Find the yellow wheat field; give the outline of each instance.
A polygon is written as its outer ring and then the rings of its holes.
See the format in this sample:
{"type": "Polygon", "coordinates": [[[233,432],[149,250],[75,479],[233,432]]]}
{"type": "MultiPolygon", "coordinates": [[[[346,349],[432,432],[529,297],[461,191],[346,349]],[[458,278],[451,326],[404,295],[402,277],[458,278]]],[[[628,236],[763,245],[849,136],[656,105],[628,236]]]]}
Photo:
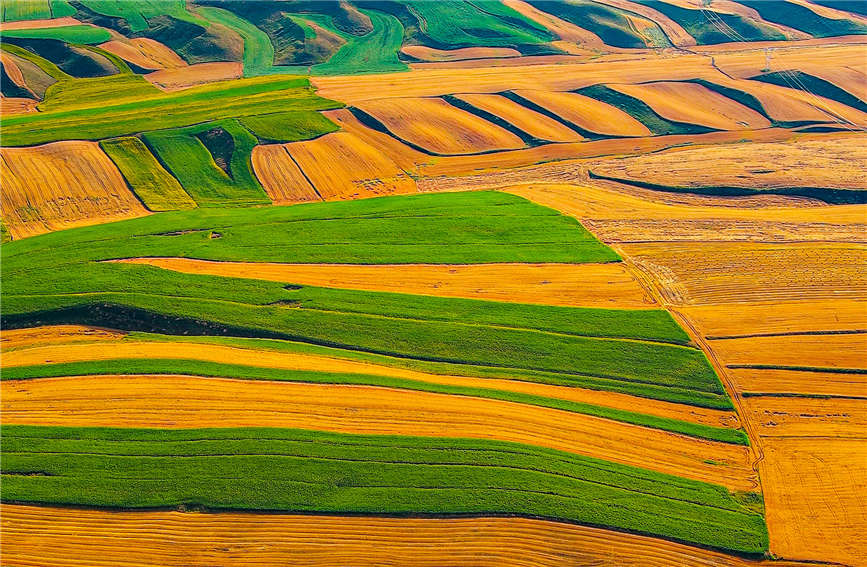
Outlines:
{"type": "Polygon", "coordinates": [[[458,98],[482,110],[497,116],[521,130],[536,138],[553,142],[575,142],[583,140],[582,136],[559,122],[553,119],[529,109],[503,96],[492,94],[460,94],[458,98]]]}
{"type": "Polygon", "coordinates": [[[455,61],[470,59],[479,59],[513,57],[520,57],[521,53],[515,49],[500,47],[472,47],[453,49],[438,49],[420,45],[408,45],[401,48],[401,52],[419,60],[432,62],[455,61]]]}
{"type": "Polygon", "coordinates": [[[256,176],[262,185],[269,197],[275,205],[289,204],[301,202],[318,201],[323,200],[289,154],[287,149],[284,145],[276,144],[265,145],[261,144],[254,147],[252,151],[251,161],[256,176]]]}
{"type": "Polygon", "coordinates": [[[145,69],[159,70],[186,67],[187,63],[176,53],[160,42],[149,38],[136,38],[126,41],[114,40],[100,44],[101,48],[114,54],[129,62],[145,69]]]}
{"type": "Polygon", "coordinates": [[[20,148],[3,148],[0,161],[3,183],[0,193],[4,222],[14,238],[21,238],[64,228],[141,216],[148,214],[138,199],[131,193],[118,169],[102,151],[97,142],[75,141],[63,141],[40,146],[20,148]]]}
{"type": "Polygon", "coordinates": [[[520,90],[516,93],[566,120],[584,129],[595,133],[616,136],[648,136],[652,133],[640,122],[622,110],[592,98],[575,93],[565,92],[553,92],[537,90],[520,90]]]}

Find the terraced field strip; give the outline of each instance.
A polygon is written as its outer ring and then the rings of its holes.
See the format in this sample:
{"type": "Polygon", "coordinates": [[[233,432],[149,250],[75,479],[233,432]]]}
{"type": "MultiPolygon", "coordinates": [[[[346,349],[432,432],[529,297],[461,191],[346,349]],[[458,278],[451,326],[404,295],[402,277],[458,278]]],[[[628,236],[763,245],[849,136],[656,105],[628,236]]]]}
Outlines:
{"type": "Polygon", "coordinates": [[[155,71],[143,76],[150,82],[164,91],[169,92],[177,91],[210,83],[239,79],[243,72],[242,62],[210,62],[196,64],[180,68],[169,68],[155,71]]]}
{"type": "Polygon", "coordinates": [[[867,396],[867,375],[841,372],[837,371],[831,372],[792,370],[744,368],[732,368],[726,370],[738,391],[789,395],[793,393],[821,396],[867,396]]]}
{"type": "Polygon", "coordinates": [[[582,136],[554,119],[529,109],[501,95],[489,94],[459,94],[455,97],[479,109],[497,116],[517,128],[538,139],[554,142],[577,142],[583,140],[582,136]]]}
{"type": "MultiPolygon", "coordinates": [[[[390,194],[413,193],[417,191],[415,181],[377,147],[370,145],[348,132],[334,132],[313,140],[295,142],[285,145],[286,156],[274,156],[280,161],[291,160],[300,168],[307,180],[311,182],[320,196],[325,200],[342,199],[351,199],[390,194]]],[[[277,186],[286,182],[279,178],[277,186]]]]}
{"type": "MultiPolygon", "coordinates": [[[[339,103],[316,96],[305,77],[260,77],[197,87],[174,93],[163,93],[151,87],[148,95],[116,104],[110,99],[116,95],[112,90],[90,100],[92,106],[68,110],[56,110],[6,119],[4,126],[4,144],[14,146],[37,144],[60,139],[101,139],[145,131],[179,127],[215,120],[261,114],[264,103],[270,112],[323,110],[341,107],[339,103]]],[[[190,69],[183,69],[180,73],[188,73],[190,69]]],[[[110,77],[111,82],[118,80],[110,77]]]]}
{"type": "MultiPolygon", "coordinates": [[[[311,382],[315,378],[321,383],[337,383],[337,374],[344,374],[341,383],[379,385],[429,391],[452,392],[492,397],[496,390],[528,395],[520,400],[546,407],[556,407],[556,399],[635,413],[638,402],[642,414],[718,427],[738,427],[737,417],[731,410],[720,410],[650,399],[614,392],[553,385],[512,379],[484,378],[427,372],[391,365],[385,361],[351,357],[332,350],[318,353],[300,351],[256,350],[276,346],[242,341],[237,348],[194,340],[164,344],[146,343],[157,336],[130,335],[129,342],[125,342],[118,355],[131,357],[116,359],[106,353],[109,345],[93,344],[94,359],[75,359],[66,364],[63,352],[60,360],[41,367],[15,365],[15,361],[27,360],[28,355],[18,352],[23,348],[75,342],[95,342],[125,338],[125,333],[73,326],[49,326],[30,329],[4,331],[0,345],[12,361],[11,365],[5,361],[7,380],[95,374],[198,374],[253,379],[311,382]],[[261,372],[262,368],[295,371],[283,373],[261,372]],[[430,384],[459,387],[464,389],[434,388],[430,384]],[[400,378],[392,381],[374,381],[375,377],[400,378]],[[235,361],[232,366],[219,365],[226,360],[235,361]],[[167,348],[168,358],[158,355],[167,348]],[[193,361],[216,363],[201,364],[193,361]]],[[[571,410],[596,411],[592,407],[568,406],[571,410]]]]}
{"type": "Polygon", "coordinates": [[[181,567],[193,562],[216,564],[251,565],[271,564],[292,565],[327,564],[380,565],[384,562],[412,563],[421,567],[440,567],[445,556],[452,565],[472,567],[555,567],[582,564],[616,567],[625,565],[703,567],[709,564],[725,567],[769,566],[796,567],[796,563],[783,561],[755,562],[730,555],[658,539],[585,526],[521,518],[467,518],[435,519],[239,513],[188,513],[173,511],[113,511],[3,504],[2,509],[2,533],[7,546],[4,554],[9,562],[24,567],[76,567],[83,562],[94,567],[113,567],[121,562],[130,567],[181,567]]]}
{"type": "Polygon", "coordinates": [[[186,429],[118,429],[17,426],[3,425],[4,501],[137,508],[199,504],[209,509],[242,509],[302,512],[378,514],[521,514],[581,523],[590,521],[634,532],[643,532],[743,553],[760,553],[768,546],[763,517],[743,504],[742,498],[719,486],[541,447],[489,440],[400,436],[368,436],[293,429],[256,428],[186,429]],[[46,475],[30,476],[27,471],[42,471],[46,475]],[[96,491],[92,479],[100,478],[96,491]]]}
{"type": "Polygon", "coordinates": [[[651,132],[640,122],[625,112],[615,107],[600,101],[577,93],[567,92],[556,92],[536,90],[519,90],[514,92],[524,99],[543,108],[567,121],[576,125],[585,130],[598,134],[612,136],[650,136],[651,132]]]}
{"type": "Polygon", "coordinates": [[[451,105],[441,99],[433,98],[401,98],[391,99],[368,100],[358,105],[361,110],[375,118],[396,137],[417,147],[438,154],[465,154],[524,147],[524,143],[515,135],[485,120],[451,105]]]}
{"type": "Polygon", "coordinates": [[[3,190],[0,194],[4,224],[14,239],[22,238],[60,229],[146,215],[147,211],[130,191],[117,168],[95,142],[65,141],[40,146],[24,148],[3,148],[0,168],[3,178],[3,190]]]}
{"type": "Polygon", "coordinates": [[[678,82],[656,82],[652,83],[630,85],[618,84],[609,85],[613,89],[643,101],[664,118],[678,122],[696,124],[719,130],[757,129],[769,127],[771,123],[760,114],[726,97],[697,84],[678,82]]]}
{"type": "Polygon", "coordinates": [[[237,427],[282,427],[364,434],[491,439],[531,444],[724,485],[733,490],[750,490],[755,481],[745,447],[687,437],[662,431],[560,410],[489,399],[365,386],[256,381],[178,376],[116,376],[109,375],[2,382],[4,424],[165,428],[237,427]]]}
{"type": "Polygon", "coordinates": [[[622,264],[569,264],[389,265],[305,264],[217,262],[183,258],[137,258],[121,262],[143,264],[188,273],[268,280],[306,285],[373,291],[379,291],[550,305],[647,309],[657,307],[652,299],[622,264]]]}
{"type": "Polygon", "coordinates": [[[848,299],[863,299],[867,293],[867,279],[862,268],[867,257],[867,248],[862,244],[836,243],[783,243],[779,244],[739,243],[638,243],[621,245],[638,266],[654,276],[666,299],[676,304],[729,303],[803,300],[848,299]]]}
{"type": "Polygon", "coordinates": [[[471,47],[452,49],[438,49],[421,45],[406,45],[401,48],[401,53],[422,61],[440,62],[443,61],[457,61],[469,59],[480,59],[499,58],[520,57],[521,53],[515,49],[503,47],[471,47]]]}

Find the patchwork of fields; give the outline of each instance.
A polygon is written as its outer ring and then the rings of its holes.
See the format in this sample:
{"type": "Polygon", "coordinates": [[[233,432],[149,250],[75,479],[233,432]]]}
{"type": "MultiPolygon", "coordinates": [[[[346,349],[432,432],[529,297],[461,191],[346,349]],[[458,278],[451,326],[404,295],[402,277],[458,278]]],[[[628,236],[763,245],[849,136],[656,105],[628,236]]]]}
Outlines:
{"type": "Polygon", "coordinates": [[[862,535],[867,528],[867,411],[865,133],[867,126],[867,11],[844,0],[526,0],[348,2],[176,0],[11,0],[3,4],[0,50],[0,225],[2,252],[0,563],[12,566],[303,565],[867,565],[862,535]]]}

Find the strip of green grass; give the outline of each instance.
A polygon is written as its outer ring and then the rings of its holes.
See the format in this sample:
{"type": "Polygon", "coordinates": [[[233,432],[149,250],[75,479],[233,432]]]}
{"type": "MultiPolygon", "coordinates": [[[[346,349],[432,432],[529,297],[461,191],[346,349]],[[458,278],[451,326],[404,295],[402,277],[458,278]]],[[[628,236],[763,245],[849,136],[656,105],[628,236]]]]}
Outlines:
{"type": "Polygon", "coordinates": [[[756,10],[763,19],[803,31],[815,37],[828,37],[855,34],[867,34],[867,26],[852,20],[844,19],[837,20],[821,16],[808,7],[781,0],[737,0],[741,3],[756,10]]]}
{"type": "Polygon", "coordinates": [[[719,442],[748,445],[748,439],[743,431],[729,428],[716,427],[590,404],[491,388],[454,386],[415,380],[376,375],[298,371],[225,364],[204,361],[177,359],[116,359],[108,360],[5,368],[1,380],[21,380],[42,378],[99,375],[180,375],[327,384],[354,384],[493,399],[569,411],[719,442]]]}
{"type": "Polygon", "coordinates": [[[659,115],[649,106],[642,101],[638,99],[601,84],[597,84],[574,91],[575,92],[601,101],[621,109],[643,124],[655,135],[689,134],[710,133],[713,129],[693,124],[683,123],[668,120],[659,115]]]}
{"type": "Polygon", "coordinates": [[[133,191],[150,211],[164,211],[194,208],[197,204],[184,190],[178,181],[167,171],[162,166],[140,140],[134,137],[125,137],[100,142],[101,147],[117,166],[133,191]]]}
{"type": "Polygon", "coordinates": [[[741,553],[762,554],[768,547],[764,518],[748,509],[722,487],[558,451],[505,442],[441,438],[367,436],[284,429],[157,430],[7,426],[2,427],[4,471],[2,501],[131,508],[197,506],[218,509],[251,509],[302,512],[382,514],[502,514],[543,517],[645,533],[741,553]]]}
{"type": "Polygon", "coordinates": [[[742,41],[755,41],[786,40],[783,34],[769,26],[755,22],[736,14],[728,14],[705,9],[700,10],[683,8],[664,1],[654,0],[634,0],[654,9],[667,16],[680,25],[695,39],[699,45],[715,44],[742,41]],[[729,33],[724,33],[722,29],[729,33]]]}
{"type": "Polygon", "coordinates": [[[341,34],[347,41],[328,61],[311,67],[311,72],[316,75],[329,75],[396,72],[408,70],[408,66],[398,60],[398,54],[403,40],[404,28],[396,17],[373,10],[362,10],[370,19],[375,29],[364,35],[356,36],[343,33],[341,34]]]}
{"type": "Polygon", "coordinates": [[[279,142],[287,142],[314,138],[338,130],[338,126],[320,113],[313,111],[292,111],[250,116],[239,119],[240,123],[251,132],[261,141],[266,143],[279,142]]]}
{"type": "Polygon", "coordinates": [[[143,133],[143,138],[159,159],[180,182],[186,192],[201,206],[230,205],[270,204],[270,200],[252,170],[251,153],[258,140],[239,124],[237,120],[228,119],[184,128],[143,133]],[[212,151],[203,143],[202,135],[217,130],[228,142],[225,155],[212,151]],[[223,166],[226,170],[217,165],[216,159],[225,159],[223,166]]]}
{"type": "Polygon", "coordinates": [[[153,130],[179,127],[221,119],[261,114],[265,111],[272,112],[337,109],[342,104],[316,96],[306,77],[282,77],[262,77],[217,83],[189,89],[176,93],[156,93],[134,100],[115,102],[111,99],[118,96],[117,92],[107,90],[102,98],[95,99],[85,108],[70,110],[58,110],[4,118],[4,146],[17,146],[38,144],[67,139],[81,139],[96,140],[153,130]]]}
{"type": "Polygon", "coordinates": [[[105,42],[111,39],[110,33],[104,29],[88,25],[74,25],[72,26],[67,26],[48,28],[27,29],[13,30],[3,30],[3,36],[10,38],[45,39],[54,39],[76,44],[96,44],[105,42]]]}
{"type": "Polygon", "coordinates": [[[46,90],[45,99],[39,106],[40,111],[47,113],[53,111],[66,111],[77,108],[88,108],[99,104],[109,98],[115,101],[125,100],[130,101],[158,97],[163,93],[140,75],[129,74],[118,74],[113,76],[90,78],[70,78],[58,81],[46,90]]]}

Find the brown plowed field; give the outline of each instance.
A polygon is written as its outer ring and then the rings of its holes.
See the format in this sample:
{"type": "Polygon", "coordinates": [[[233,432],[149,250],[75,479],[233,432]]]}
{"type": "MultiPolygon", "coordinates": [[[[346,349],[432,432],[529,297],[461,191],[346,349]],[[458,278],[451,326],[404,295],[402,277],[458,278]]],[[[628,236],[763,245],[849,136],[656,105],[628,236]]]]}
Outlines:
{"type": "Polygon", "coordinates": [[[555,142],[577,142],[583,140],[582,136],[553,119],[529,109],[503,96],[492,94],[460,94],[458,98],[482,110],[498,116],[523,131],[539,139],[555,142]]]}
{"type": "Polygon", "coordinates": [[[147,80],[164,91],[175,91],[206,83],[241,78],[243,70],[242,62],[213,62],[196,64],[183,67],[163,69],[144,75],[147,80]]]}
{"type": "Polygon", "coordinates": [[[290,155],[285,145],[275,144],[265,145],[261,144],[253,147],[251,159],[253,168],[257,178],[274,204],[279,205],[322,200],[290,155]]]}
{"type": "Polygon", "coordinates": [[[112,376],[108,375],[1,382],[3,423],[9,424],[115,427],[157,427],[180,428],[221,427],[276,427],[313,429],[347,433],[495,439],[551,448],[727,486],[733,490],[751,490],[756,480],[750,464],[748,447],[696,439],[662,431],[560,410],[489,399],[366,386],[333,385],[174,376],[112,376]]]}
{"type": "Polygon", "coordinates": [[[136,38],[126,42],[114,40],[100,44],[101,48],[114,54],[131,63],[143,68],[156,70],[186,67],[187,63],[173,51],[160,42],[147,38],[136,38]]]}
{"type": "Polygon", "coordinates": [[[433,48],[420,45],[408,45],[401,48],[401,52],[419,60],[432,62],[455,61],[470,59],[504,58],[511,57],[520,57],[521,53],[515,49],[500,47],[472,47],[446,50],[433,48]]]}
{"type": "Polygon", "coordinates": [[[618,159],[600,160],[587,166],[595,173],[617,178],[677,187],[697,187],[730,186],[757,189],[771,188],[810,187],[851,189],[865,189],[864,174],[852,163],[867,163],[867,136],[859,134],[846,134],[810,139],[798,140],[793,143],[750,143],[689,148],[677,148],[660,152],[618,159]]]}
{"type": "Polygon", "coordinates": [[[312,140],[288,143],[284,146],[288,154],[282,159],[295,161],[315,188],[317,193],[326,200],[347,199],[416,192],[417,188],[414,180],[377,147],[368,144],[349,132],[335,132],[312,140]]]}
{"type": "Polygon", "coordinates": [[[64,141],[33,147],[3,148],[0,166],[4,185],[0,194],[4,223],[15,239],[60,229],[141,216],[148,214],[142,204],[129,190],[124,179],[116,167],[95,142],[75,141],[64,141]]]}
{"type": "Polygon", "coordinates": [[[655,279],[667,301],[677,304],[726,303],[834,299],[863,299],[867,293],[867,274],[863,268],[867,255],[867,246],[860,244],[834,243],[772,244],[746,243],[631,243],[622,245],[623,250],[630,256],[636,265],[655,279]]]}
{"type": "Polygon", "coordinates": [[[719,130],[735,130],[768,128],[771,122],[757,112],[740,104],[733,100],[698,84],[681,82],[655,82],[653,83],[630,85],[618,84],[608,85],[613,89],[643,101],[662,117],[673,121],[700,125],[719,130]]]}
{"type": "Polygon", "coordinates": [[[432,152],[442,154],[460,154],[475,153],[496,150],[521,148],[525,145],[517,136],[483,119],[455,107],[441,99],[431,98],[402,98],[365,101],[357,106],[378,119],[396,136],[432,152]]]}
{"type": "Polygon", "coordinates": [[[181,272],[256,279],[316,286],[416,294],[538,304],[639,309],[657,307],[652,299],[621,263],[595,264],[485,264],[463,265],[370,265],[219,262],[181,258],[139,258],[121,261],[150,265],[181,272]]]}
{"type": "Polygon", "coordinates": [[[520,90],[516,93],[572,123],[592,132],[614,136],[650,136],[651,132],[644,125],[622,110],[595,99],[571,92],[556,92],[533,90],[520,90]]]}
{"type": "Polygon", "coordinates": [[[762,440],[764,459],[759,463],[766,509],[766,516],[770,537],[770,551],[778,556],[820,561],[835,561],[854,566],[867,564],[863,551],[864,534],[867,529],[867,499],[863,498],[867,490],[867,443],[866,439],[804,438],[783,438],[767,437],[762,440]]]}
{"type": "MultiPolygon", "coordinates": [[[[325,372],[366,374],[388,376],[430,383],[502,390],[585,403],[722,427],[738,427],[737,416],[732,412],[696,407],[650,399],[638,398],[624,394],[563,386],[556,386],[516,380],[433,374],[392,366],[309,354],[263,351],[217,345],[180,342],[176,343],[162,343],[126,341],[102,344],[90,345],[85,348],[43,350],[41,345],[31,352],[9,351],[4,354],[3,364],[8,367],[53,362],[96,360],[105,360],[115,358],[177,358],[221,362],[262,367],[325,372]]],[[[53,334],[55,327],[44,327],[46,334],[53,334]]]]}
{"type": "Polygon", "coordinates": [[[791,562],[755,562],[663,540],[583,526],[520,518],[460,518],[440,519],[357,517],[240,513],[188,513],[173,511],[104,511],[3,504],[2,509],[2,529],[5,561],[19,567],[118,567],[186,567],[193,564],[257,566],[272,565],[301,566],[322,565],[382,566],[387,564],[442,567],[444,558],[454,567],[574,567],[581,564],[602,567],[745,567],[754,566],[795,567],[791,562]]]}
{"type": "Polygon", "coordinates": [[[88,341],[104,341],[123,338],[127,333],[106,329],[74,325],[58,325],[0,331],[0,348],[4,351],[13,348],[28,346],[37,344],[42,345],[72,342],[88,341]]]}

